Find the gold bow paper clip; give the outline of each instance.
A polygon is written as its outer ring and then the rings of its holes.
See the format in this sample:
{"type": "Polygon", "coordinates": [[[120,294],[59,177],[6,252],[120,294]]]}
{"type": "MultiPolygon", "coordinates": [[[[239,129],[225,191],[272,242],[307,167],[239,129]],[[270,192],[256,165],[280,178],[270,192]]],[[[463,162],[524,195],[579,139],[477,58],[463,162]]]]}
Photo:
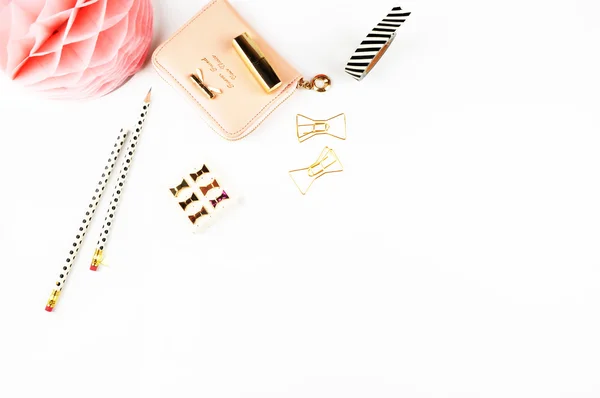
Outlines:
{"type": "Polygon", "coordinates": [[[317,179],[326,174],[330,173],[343,172],[343,166],[339,159],[333,150],[327,147],[325,147],[316,162],[306,168],[289,171],[290,176],[301,193],[305,195],[316,179],[317,179]]]}
{"type": "Polygon", "coordinates": [[[190,175],[195,183],[198,179],[204,175],[210,173],[210,171],[205,164],[199,170],[195,172],[190,174],[190,175]]]}
{"type": "Polygon", "coordinates": [[[190,215],[188,215],[188,217],[192,224],[197,225],[199,220],[201,220],[205,221],[207,217],[211,217],[207,210],[203,207],[202,206],[201,210],[194,214],[190,215]]]}
{"type": "Polygon", "coordinates": [[[231,199],[225,191],[222,191],[221,195],[216,198],[212,200],[210,200],[211,205],[215,208],[217,207],[217,205],[225,200],[231,199]]]}
{"type": "Polygon", "coordinates": [[[339,139],[344,140],[346,139],[346,117],[344,113],[342,113],[326,120],[314,120],[299,113],[296,118],[297,136],[300,143],[301,143],[317,135],[321,135],[326,134],[339,139]]]}
{"type": "Polygon", "coordinates": [[[222,94],[222,90],[209,86],[204,83],[204,79],[202,69],[196,68],[196,74],[190,75],[191,80],[195,82],[197,86],[201,89],[202,93],[206,95],[208,99],[212,99],[216,98],[217,94],[222,94]]]}
{"type": "Polygon", "coordinates": [[[213,182],[205,186],[199,186],[199,188],[203,195],[206,196],[210,190],[217,188],[220,188],[219,184],[217,180],[213,180],[213,182]]]}
{"type": "Polygon", "coordinates": [[[183,202],[179,202],[180,207],[185,211],[187,211],[187,208],[193,204],[199,201],[198,197],[197,197],[196,193],[192,193],[191,197],[184,201],[183,202]]]}
{"type": "Polygon", "coordinates": [[[170,190],[173,195],[173,196],[178,197],[182,190],[183,191],[185,189],[190,187],[188,183],[185,179],[182,179],[182,182],[177,186],[173,188],[170,188],[170,190]]]}

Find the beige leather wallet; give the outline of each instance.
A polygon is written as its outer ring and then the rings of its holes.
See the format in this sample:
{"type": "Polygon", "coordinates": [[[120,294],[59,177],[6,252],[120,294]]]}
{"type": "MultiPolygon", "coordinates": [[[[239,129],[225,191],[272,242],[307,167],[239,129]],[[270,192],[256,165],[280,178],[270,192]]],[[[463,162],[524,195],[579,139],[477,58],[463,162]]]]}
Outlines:
{"type": "Polygon", "coordinates": [[[227,140],[238,140],[255,130],[274,110],[294,93],[299,84],[303,82],[300,74],[253,30],[226,0],[213,0],[155,51],[152,58],[154,66],[162,78],[174,88],[185,96],[199,110],[210,127],[227,140]],[[246,32],[259,48],[281,81],[280,85],[268,94],[234,48],[233,40],[246,32]]]}

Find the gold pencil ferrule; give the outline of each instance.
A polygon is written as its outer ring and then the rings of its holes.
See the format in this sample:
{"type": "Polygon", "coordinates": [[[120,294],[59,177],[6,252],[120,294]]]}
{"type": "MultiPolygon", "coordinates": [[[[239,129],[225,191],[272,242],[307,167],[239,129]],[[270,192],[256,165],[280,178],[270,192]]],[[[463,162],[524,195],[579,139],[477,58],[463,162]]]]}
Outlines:
{"type": "Polygon", "coordinates": [[[56,289],[54,290],[53,290],[48,300],[46,305],[46,309],[47,311],[51,311],[55,306],[57,302],[61,292],[57,289],[56,289]]]}
{"type": "Polygon", "coordinates": [[[232,42],[234,48],[252,74],[266,92],[270,93],[278,88],[282,84],[281,80],[267,59],[262,51],[253,39],[246,32],[234,38],[232,42]]]}
{"type": "Polygon", "coordinates": [[[91,268],[95,269],[100,265],[102,264],[103,258],[103,250],[99,249],[96,249],[93,256],[91,264],[91,268]]]}

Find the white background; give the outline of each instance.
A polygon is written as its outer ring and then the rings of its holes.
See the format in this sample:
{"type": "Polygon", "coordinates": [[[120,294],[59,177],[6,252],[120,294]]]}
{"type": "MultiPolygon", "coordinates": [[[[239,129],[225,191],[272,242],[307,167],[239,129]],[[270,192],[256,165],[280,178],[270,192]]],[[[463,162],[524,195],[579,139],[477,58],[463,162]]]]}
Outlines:
{"type": "MultiPolygon", "coordinates": [[[[400,5],[414,12],[381,62],[360,84],[343,74],[344,63],[368,31],[395,5],[393,1],[306,0],[302,1],[256,0],[234,2],[250,23],[306,76],[329,73],[335,85],[326,95],[300,91],[245,140],[233,143],[223,140],[203,124],[196,112],[147,66],[125,86],[107,97],[87,102],[51,102],[24,93],[4,76],[0,77],[0,266],[2,270],[0,341],[0,397],[238,397],[243,398],[420,397],[600,397],[600,251],[600,76],[598,2],[588,0],[406,1],[400,5]],[[109,266],[96,273],[87,270],[101,224],[102,207],[54,314],[43,309],[118,128],[132,121],[149,86],[153,86],[154,101],[106,253],[109,266]],[[187,171],[207,161],[238,203],[205,234],[192,235],[167,189],[187,171]],[[312,163],[326,144],[335,149],[346,167],[344,173],[321,178],[303,198],[286,172],[312,163]],[[294,132],[295,113],[324,118],[346,112],[349,138],[344,142],[320,137],[298,145],[294,132]]],[[[205,1],[155,1],[156,26],[154,48],[191,17],[205,1]]]]}

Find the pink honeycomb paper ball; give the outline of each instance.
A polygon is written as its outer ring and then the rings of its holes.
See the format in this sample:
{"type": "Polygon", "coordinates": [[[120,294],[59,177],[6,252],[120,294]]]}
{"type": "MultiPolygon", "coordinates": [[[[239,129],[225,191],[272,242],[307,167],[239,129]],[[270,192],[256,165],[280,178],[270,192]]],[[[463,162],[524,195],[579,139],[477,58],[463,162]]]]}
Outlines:
{"type": "Polygon", "coordinates": [[[152,39],[153,15],[151,0],[0,0],[0,68],[13,80],[53,98],[77,99],[103,96],[118,88],[142,67],[146,59],[152,39]]]}

